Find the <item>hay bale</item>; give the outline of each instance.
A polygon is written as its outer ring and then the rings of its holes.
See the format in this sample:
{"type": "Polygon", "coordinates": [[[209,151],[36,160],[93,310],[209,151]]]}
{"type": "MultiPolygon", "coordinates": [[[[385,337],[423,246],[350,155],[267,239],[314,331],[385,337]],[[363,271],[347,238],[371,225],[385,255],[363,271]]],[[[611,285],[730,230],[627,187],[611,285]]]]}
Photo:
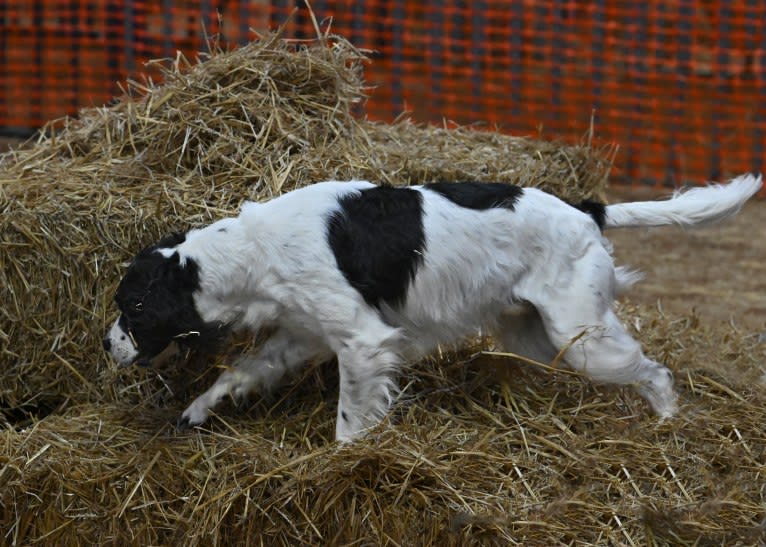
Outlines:
{"type": "MultiPolygon", "coordinates": [[[[122,381],[103,387],[110,372],[99,345],[103,331],[115,313],[110,301],[124,262],[144,245],[171,230],[198,226],[236,212],[243,199],[262,200],[319,180],[359,178],[402,184],[439,180],[498,180],[542,187],[574,200],[601,192],[610,167],[610,150],[594,150],[587,144],[572,146],[461,129],[451,131],[417,126],[404,121],[391,125],[368,122],[352,115],[367,92],[362,76],[364,56],[341,37],[304,47],[287,43],[274,34],[232,52],[219,52],[194,65],[181,57],[163,68],[163,84],[129,82],[127,95],[111,106],[82,111],[80,118],[50,126],[51,136],[40,139],[34,146],[6,154],[0,162],[0,298],[7,304],[0,317],[4,378],[0,388],[0,401],[9,408],[29,404],[56,406],[62,402],[121,401],[122,381]]],[[[137,379],[128,373],[129,385],[137,379]]]]}
{"type": "Polygon", "coordinates": [[[473,348],[426,361],[407,374],[408,390],[392,416],[372,437],[342,448],[332,443],[336,378],[332,366],[308,371],[300,381],[242,414],[224,410],[205,432],[177,433],[169,423],[181,408],[178,400],[160,409],[148,401],[74,405],[18,432],[9,428],[0,434],[0,519],[9,543],[26,544],[44,537],[48,543],[203,544],[342,544],[469,545],[500,544],[549,545],[758,544],[763,541],[765,434],[763,429],[766,395],[751,382],[763,352],[753,339],[735,331],[713,332],[692,318],[666,317],[654,310],[629,306],[621,315],[640,320],[642,339],[676,371],[683,402],[681,416],[663,424],[648,416],[643,401],[629,390],[597,387],[575,375],[538,370],[505,357],[470,358],[473,348]]]}

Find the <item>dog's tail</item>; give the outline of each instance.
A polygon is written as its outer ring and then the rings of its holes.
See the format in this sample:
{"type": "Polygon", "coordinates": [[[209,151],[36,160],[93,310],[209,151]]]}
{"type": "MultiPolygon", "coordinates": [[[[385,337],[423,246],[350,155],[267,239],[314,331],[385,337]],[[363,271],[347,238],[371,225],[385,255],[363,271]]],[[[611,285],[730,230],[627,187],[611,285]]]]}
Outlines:
{"type": "Polygon", "coordinates": [[[685,192],[677,191],[670,200],[625,203],[606,206],[605,228],[652,226],[661,226],[675,223],[684,226],[691,226],[719,221],[737,213],[745,202],[762,187],[762,177],[748,174],[739,177],[724,185],[714,184],[704,187],[693,188],[685,192]]]}

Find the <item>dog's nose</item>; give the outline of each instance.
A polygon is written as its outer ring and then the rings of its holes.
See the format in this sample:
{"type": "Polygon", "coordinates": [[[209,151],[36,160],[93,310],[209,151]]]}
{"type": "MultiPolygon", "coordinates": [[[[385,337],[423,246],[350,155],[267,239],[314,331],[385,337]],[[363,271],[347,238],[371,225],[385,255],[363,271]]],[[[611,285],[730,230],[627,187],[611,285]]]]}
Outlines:
{"type": "Polygon", "coordinates": [[[110,351],[111,347],[111,343],[109,338],[107,337],[103,339],[103,347],[106,352],[110,351]]]}

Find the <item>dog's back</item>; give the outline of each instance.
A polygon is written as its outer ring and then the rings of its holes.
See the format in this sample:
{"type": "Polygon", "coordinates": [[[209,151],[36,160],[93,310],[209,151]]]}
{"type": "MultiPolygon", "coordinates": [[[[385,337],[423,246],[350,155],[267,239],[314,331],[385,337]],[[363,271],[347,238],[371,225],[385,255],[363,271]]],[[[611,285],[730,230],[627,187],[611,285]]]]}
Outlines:
{"type": "MultiPolygon", "coordinates": [[[[554,284],[571,275],[571,265],[591,245],[601,246],[601,236],[597,225],[591,217],[550,195],[535,189],[518,189],[513,200],[499,200],[484,207],[472,207],[426,186],[416,188],[423,196],[423,226],[426,236],[420,264],[407,292],[407,296],[399,312],[386,310],[391,320],[415,332],[411,338],[420,351],[429,351],[438,343],[453,342],[480,329],[492,328],[498,317],[526,306],[526,294],[529,284],[537,288],[543,282],[554,284]]],[[[509,185],[497,185],[506,190],[509,185]]]]}

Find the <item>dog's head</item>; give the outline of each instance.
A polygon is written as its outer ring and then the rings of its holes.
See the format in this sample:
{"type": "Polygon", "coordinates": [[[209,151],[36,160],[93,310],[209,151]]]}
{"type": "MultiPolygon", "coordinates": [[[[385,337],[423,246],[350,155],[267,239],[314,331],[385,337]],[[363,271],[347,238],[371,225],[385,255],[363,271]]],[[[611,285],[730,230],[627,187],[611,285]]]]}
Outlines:
{"type": "Polygon", "coordinates": [[[115,299],[121,313],[106,335],[103,342],[104,347],[122,367],[136,362],[147,364],[175,341],[180,345],[197,346],[210,343],[220,330],[220,326],[204,322],[195,306],[194,293],[200,289],[198,264],[191,258],[181,259],[176,247],[185,241],[185,234],[174,234],[141,251],[133,260],[119,285],[115,299]]]}

